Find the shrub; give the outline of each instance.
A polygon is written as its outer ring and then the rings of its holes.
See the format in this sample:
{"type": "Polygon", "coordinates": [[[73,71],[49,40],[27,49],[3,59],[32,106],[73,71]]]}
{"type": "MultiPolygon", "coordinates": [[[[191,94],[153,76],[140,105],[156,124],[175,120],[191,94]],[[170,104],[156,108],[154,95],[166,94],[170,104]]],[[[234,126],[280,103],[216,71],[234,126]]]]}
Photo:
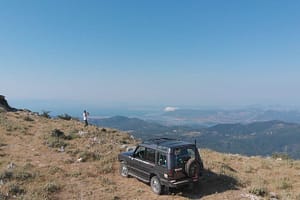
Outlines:
{"type": "Polygon", "coordinates": [[[73,118],[71,116],[65,113],[66,114],[58,115],[59,120],[60,119],[66,120],[70,120],[73,118]]]}
{"type": "Polygon", "coordinates": [[[79,135],[75,133],[70,133],[70,134],[65,136],[64,139],[66,140],[70,140],[74,139],[79,138],[79,135]]]}
{"type": "Polygon", "coordinates": [[[64,138],[65,136],[63,131],[62,133],[62,131],[58,129],[54,129],[53,131],[52,129],[51,136],[54,137],[61,138],[59,137],[64,138]]]}
{"type": "Polygon", "coordinates": [[[34,175],[26,171],[20,171],[15,174],[15,178],[18,180],[22,180],[23,181],[34,177],[34,175]]]}
{"type": "MultiPolygon", "coordinates": [[[[0,199],[3,200],[7,200],[8,198],[9,197],[5,195],[0,192],[0,199]]],[[[1,108],[0,111],[1,113],[1,108]]]]}
{"type": "Polygon", "coordinates": [[[250,189],[249,192],[250,193],[255,195],[264,197],[265,196],[269,193],[268,192],[267,188],[263,187],[254,187],[250,189]]]}
{"type": "Polygon", "coordinates": [[[23,118],[25,119],[23,120],[30,122],[34,121],[34,119],[30,118],[32,117],[27,116],[23,118]]]}
{"type": "Polygon", "coordinates": [[[52,117],[48,114],[52,111],[42,111],[43,112],[39,115],[41,116],[49,119],[52,117]]]}
{"type": "Polygon", "coordinates": [[[290,189],[293,187],[293,186],[289,179],[288,178],[285,178],[281,179],[277,187],[279,189],[285,190],[290,189]]]}
{"type": "Polygon", "coordinates": [[[9,171],[5,171],[1,173],[0,174],[0,179],[7,180],[9,180],[13,178],[13,172],[9,171]]]}
{"type": "Polygon", "coordinates": [[[99,173],[103,174],[107,174],[113,172],[114,171],[113,166],[113,164],[112,163],[108,163],[103,165],[102,166],[97,168],[99,173]]]}
{"type": "Polygon", "coordinates": [[[92,152],[84,151],[80,153],[79,156],[81,159],[82,157],[82,162],[91,161],[100,160],[101,157],[100,154],[99,154],[92,152]]]}
{"type": "Polygon", "coordinates": [[[51,182],[47,183],[45,186],[44,184],[43,190],[48,193],[52,193],[57,192],[61,190],[61,186],[55,182],[51,182]]]}
{"type": "Polygon", "coordinates": [[[18,185],[14,184],[12,184],[9,186],[8,193],[11,195],[15,195],[24,194],[25,192],[25,190],[18,185]]]}
{"type": "Polygon", "coordinates": [[[68,146],[66,145],[68,144],[63,141],[60,141],[56,139],[50,138],[49,138],[47,142],[48,146],[52,148],[59,148],[63,146],[64,147],[68,146]]]}
{"type": "Polygon", "coordinates": [[[275,159],[279,158],[283,160],[289,160],[290,158],[288,154],[286,153],[281,153],[277,152],[272,154],[272,158],[275,159]]]}

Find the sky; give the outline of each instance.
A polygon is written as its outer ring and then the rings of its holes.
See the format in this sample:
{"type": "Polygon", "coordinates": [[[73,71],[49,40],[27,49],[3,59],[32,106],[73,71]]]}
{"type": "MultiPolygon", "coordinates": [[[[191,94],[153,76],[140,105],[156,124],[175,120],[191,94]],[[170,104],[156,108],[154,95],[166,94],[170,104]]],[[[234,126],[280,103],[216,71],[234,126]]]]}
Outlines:
{"type": "Polygon", "coordinates": [[[260,0],[196,0],[183,1],[179,0],[125,0],[98,1],[70,0],[0,0],[0,93],[6,96],[7,100],[17,107],[27,107],[35,109],[85,108],[118,108],[152,106],[169,106],[173,107],[192,106],[208,106],[275,105],[300,106],[300,95],[299,91],[300,81],[300,1],[260,0]]]}

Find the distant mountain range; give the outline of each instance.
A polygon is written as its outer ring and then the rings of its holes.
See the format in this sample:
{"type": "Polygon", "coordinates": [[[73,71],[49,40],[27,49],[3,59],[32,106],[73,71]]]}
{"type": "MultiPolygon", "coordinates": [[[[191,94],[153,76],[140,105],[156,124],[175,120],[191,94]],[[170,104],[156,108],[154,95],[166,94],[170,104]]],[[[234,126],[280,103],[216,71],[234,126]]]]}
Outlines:
{"type": "Polygon", "coordinates": [[[208,110],[186,109],[180,109],[170,112],[166,112],[157,118],[161,120],[170,124],[204,125],[209,126],[218,124],[223,123],[249,123],[259,121],[265,121],[276,120],[295,123],[300,123],[300,112],[297,110],[277,110],[253,109],[248,109],[244,109],[230,110],[208,110]]]}
{"type": "MultiPolygon", "coordinates": [[[[101,119],[91,119],[92,123],[100,126],[116,128],[121,130],[130,132],[134,136],[143,140],[158,137],[167,137],[183,139],[189,141],[197,140],[197,143],[200,148],[208,148],[223,152],[235,153],[247,155],[261,155],[266,156],[278,152],[287,154],[293,158],[300,159],[300,125],[296,123],[289,123],[277,120],[254,122],[242,124],[243,123],[236,123],[220,124],[209,127],[197,127],[184,125],[172,126],[174,125],[167,126],[151,121],[147,121],[136,118],[131,118],[120,116],[101,119]]],[[[268,116],[267,113],[263,117],[268,116]]]]}

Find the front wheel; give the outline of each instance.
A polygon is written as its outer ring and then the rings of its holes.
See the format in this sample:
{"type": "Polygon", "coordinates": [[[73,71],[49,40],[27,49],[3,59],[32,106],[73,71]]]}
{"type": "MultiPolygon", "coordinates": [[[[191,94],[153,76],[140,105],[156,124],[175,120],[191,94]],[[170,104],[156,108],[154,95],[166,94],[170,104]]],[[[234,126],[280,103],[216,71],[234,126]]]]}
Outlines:
{"type": "Polygon", "coordinates": [[[160,195],[162,192],[162,186],[157,176],[153,176],[151,179],[150,186],[151,184],[151,188],[154,193],[160,195]]]}
{"type": "Polygon", "coordinates": [[[125,178],[129,177],[128,170],[128,168],[126,164],[122,162],[120,165],[120,170],[119,168],[120,175],[123,177],[127,177],[125,178]]]}

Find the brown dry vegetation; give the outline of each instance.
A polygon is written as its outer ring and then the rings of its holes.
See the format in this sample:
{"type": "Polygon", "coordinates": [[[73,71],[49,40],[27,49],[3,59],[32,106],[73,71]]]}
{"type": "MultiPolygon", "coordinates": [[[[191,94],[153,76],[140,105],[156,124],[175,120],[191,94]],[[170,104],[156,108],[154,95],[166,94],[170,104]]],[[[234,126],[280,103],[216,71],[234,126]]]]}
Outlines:
{"type": "Polygon", "coordinates": [[[125,150],[120,147],[124,144],[133,145],[137,142],[132,140],[128,134],[116,130],[91,126],[86,127],[80,122],[75,120],[49,119],[28,112],[0,112],[0,199],[38,199],[145,199],[249,199],[269,199],[272,195],[279,199],[293,199],[300,200],[300,162],[292,160],[276,160],[271,158],[251,157],[219,153],[205,149],[201,150],[201,155],[204,161],[205,169],[203,179],[197,188],[192,189],[186,188],[179,190],[173,190],[168,194],[158,196],[152,193],[149,186],[133,178],[121,178],[118,173],[119,164],[116,156],[120,152],[125,150]],[[52,135],[57,130],[64,132],[59,138],[52,135]]]}

